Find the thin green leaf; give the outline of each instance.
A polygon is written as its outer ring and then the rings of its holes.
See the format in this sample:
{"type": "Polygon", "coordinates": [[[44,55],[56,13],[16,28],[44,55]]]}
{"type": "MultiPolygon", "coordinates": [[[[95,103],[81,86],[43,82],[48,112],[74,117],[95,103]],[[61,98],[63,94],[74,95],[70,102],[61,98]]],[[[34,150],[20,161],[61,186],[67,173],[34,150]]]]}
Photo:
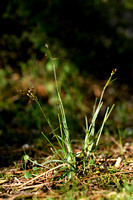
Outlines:
{"type": "Polygon", "coordinates": [[[42,134],[49,143],[53,148],[57,155],[63,160],[63,159],[61,155],[56,149],[52,143],[43,132],[41,132],[42,134]]]}

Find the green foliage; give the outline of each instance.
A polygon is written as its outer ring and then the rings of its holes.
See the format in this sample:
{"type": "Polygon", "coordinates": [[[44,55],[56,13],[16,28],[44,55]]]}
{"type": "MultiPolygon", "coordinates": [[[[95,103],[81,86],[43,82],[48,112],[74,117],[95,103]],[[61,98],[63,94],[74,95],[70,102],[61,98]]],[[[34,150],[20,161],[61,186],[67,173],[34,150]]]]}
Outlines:
{"type": "MultiPolygon", "coordinates": [[[[40,0],[27,1],[17,0],[10,1],[2,7],[2,16],[1,14],[2,23],[0,44],[2,45],[2,52],[0,62],[2,66],[9,64],[13,67],[18,67],[18,62],[22,61],[25,62],[34,56],[40,59],[44,58],[45,49],[44,46],[47,41],[51,44],[51,48],[56,57],[61,56],[68,58],[78,66],[82,70],[92,72],[96,75],[100,73],[98,69],[106,69],[106,73],[112,69],[112,66],[116,65],[120,66],[120,72],[125,73],[123,70],[125,66],[129,69],[125,72],[130,76],[130,71],[132,64],[132,48],[133,44],[132,29],[132,14],[133,2],[130,0],[122,0],[118,1],[110,0],[105,0],[83,1],[79,0],[71,2],[70,0],[54,0],[52,1],[40,0]],[[5,23],[9,26],[5,28],[5,23]]],[[[126,79],[126,75],[122,78],[126,79]]]]}

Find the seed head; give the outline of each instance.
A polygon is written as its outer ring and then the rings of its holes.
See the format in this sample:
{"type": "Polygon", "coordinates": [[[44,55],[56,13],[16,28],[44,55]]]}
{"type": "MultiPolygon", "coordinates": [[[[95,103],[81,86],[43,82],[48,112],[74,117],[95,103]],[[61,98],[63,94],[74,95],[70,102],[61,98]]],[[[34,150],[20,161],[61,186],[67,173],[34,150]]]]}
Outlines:
{"type": "Polygon", "coordinates": [[[117,69],[116,68],[112,70],[111,75],[112,76],[116,73],[117,69]]]}
{"type": "Polygon", "coordinates": [[[27,92],[27,96],[33,99],[34,101],[36,99],[35,96],[34,88],[30,88],[32,89],[28,89],[27,92]]]}

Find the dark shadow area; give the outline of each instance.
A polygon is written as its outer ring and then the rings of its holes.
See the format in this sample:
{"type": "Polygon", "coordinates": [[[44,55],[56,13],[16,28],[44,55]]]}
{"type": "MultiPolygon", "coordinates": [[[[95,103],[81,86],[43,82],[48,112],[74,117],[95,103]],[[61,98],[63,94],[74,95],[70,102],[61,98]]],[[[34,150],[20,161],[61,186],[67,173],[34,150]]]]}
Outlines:
{"type": "Polygon", "coordinates": [[[0,20],[1,26],[0,36],[1,34],[0,44],[1,48],[0,63],[3,67],[8,64],[14,68],[18,68],[19,62],[25,62],[35,54],[38,59],[42,59],[44,55],[44,45],[48,42],[53,50],[55,55],[61,56],[58,47],[66,49],[66,58],[71,60],[71,62],[75,63],[80,70],[85,72],[94,74],[98,78],[103,78],[114,68],[118,68],[120,76],[121,82],[131,83],[133,76],[132,66],[133,64],[132,58],[133,46],[133,27],[132,18],[133,16],[132,1],[125,2],[121,0],[116,2],[112,0],[111,1],[97,0],[84,2],[80,0],[71,1],[61,0],[48,1],[44,0],[23,1],[19,0],[20,1],[6,1],[1,8],[1,16],[0,20]]]}

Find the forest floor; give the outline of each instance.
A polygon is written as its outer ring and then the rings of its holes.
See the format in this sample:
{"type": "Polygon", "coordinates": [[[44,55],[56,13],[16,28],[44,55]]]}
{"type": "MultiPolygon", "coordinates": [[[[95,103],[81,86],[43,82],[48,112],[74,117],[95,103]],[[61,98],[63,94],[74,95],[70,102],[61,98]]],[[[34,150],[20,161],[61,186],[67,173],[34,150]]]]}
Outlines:
{"type": "MultiPolygon", "coordinates": [[[[14,165],[5,168],[1,168],[0,177],[0,199],[18,200],[23,199],[88,199],[92,200],[97,199],[132,199],[133,197],[133,139],[126,139],[121,143],[117,141],[112,135],[108,137],[102,137],[101,142],[99,149],[91,153],[91,158],[90,165],[88,168],[87,173],[84,174],[81,169],[80,163],[81,162],[77,161],[78,172],[74,175],[72,180],[67,179],[66,177],[62,177],[64,170],[59,170],[64,164],[50,163],[47,168],[43,167],[36,167],[36,163],[26,162],[25,163],[24,159],[14,162],[14,165]]],[[[50,157],[50,153],[46,153],[34,148],[27,145],[25,149],[25,153],[29,155],[31,160],[33,160],[39,163],[43,163],[42,161],[50,157]]],[[[6,150],[1,148],[0,153],[9,159],[12,153],[12,160],[16,155],[22,157],[24,153],[24,148],[18,148],[20,149],[13,148],[6,150]]],[[[79,151],[81,143],[79,141],[79,145],[74,145],[74,152],[79,151]]]]}

